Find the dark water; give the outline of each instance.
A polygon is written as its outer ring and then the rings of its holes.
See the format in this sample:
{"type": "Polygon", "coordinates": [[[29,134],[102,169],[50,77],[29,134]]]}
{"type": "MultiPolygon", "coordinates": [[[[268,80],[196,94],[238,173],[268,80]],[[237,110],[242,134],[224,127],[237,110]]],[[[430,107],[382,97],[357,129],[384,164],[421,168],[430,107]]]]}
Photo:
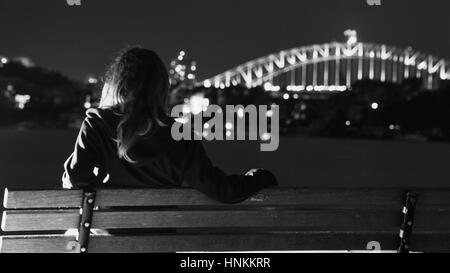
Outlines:
{"type": "MultiPolygon", "coordinates": [[[[273,152],[259,152],[259,143],[239,142],[223,142],[205,143],[207,151],[214,163],[230,173],[242,173],[250,168],[259,167],[270,169],[276,174],[282,186],[337,187],[450,187],[450,144],[442,143],[432,143],[326,139],[281,138],[279,151],[273,152]]],[[[59,188],[63,162],[72,151],[77,131],[22,131],[0,130],[0,188],[24,189],[59,188]]]]}

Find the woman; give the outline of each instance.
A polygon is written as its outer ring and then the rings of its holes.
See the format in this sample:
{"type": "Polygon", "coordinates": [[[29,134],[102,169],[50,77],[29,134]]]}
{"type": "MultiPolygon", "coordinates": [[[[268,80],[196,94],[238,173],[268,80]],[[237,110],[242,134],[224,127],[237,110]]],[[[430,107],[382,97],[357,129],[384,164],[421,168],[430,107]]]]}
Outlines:
{"type": "Polygon", "coordinates": [[[263,188],[277,185],[275,177],[267,170],[253,170],[244,175],[227,175],[211,163],[200,141],[174,141],[171,136],[171,126],[175,121],[168,116],[166,107],[169,87],[168,73],[163,63],[156,53],[150,50],[135,47],[124,50],[115,60],[107,73],[99,109],[88,109],[77,139],[74,151],[64,164],[63,187],[69,188],[94,189],[104,187],[148,187],[157,188],[192,187],[212,198],[225,203],[236,203],[246,199],[263,188]]]}

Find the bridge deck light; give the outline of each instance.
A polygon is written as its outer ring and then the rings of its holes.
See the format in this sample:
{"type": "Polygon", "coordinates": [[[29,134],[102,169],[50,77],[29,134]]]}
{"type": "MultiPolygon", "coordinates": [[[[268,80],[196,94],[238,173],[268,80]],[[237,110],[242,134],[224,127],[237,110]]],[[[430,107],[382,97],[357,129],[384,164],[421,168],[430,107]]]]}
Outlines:
{"type": "Polygon", "coordinates": [[[210,88],[212,84],[211,83],[209,80],[205,80],[203,84],[205,88],[210,88]]]}

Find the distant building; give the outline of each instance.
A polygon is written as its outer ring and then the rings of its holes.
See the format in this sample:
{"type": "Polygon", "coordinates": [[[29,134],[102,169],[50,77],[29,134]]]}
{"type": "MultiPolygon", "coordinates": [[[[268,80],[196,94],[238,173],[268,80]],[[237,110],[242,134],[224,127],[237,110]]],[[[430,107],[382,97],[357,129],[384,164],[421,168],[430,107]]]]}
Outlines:
{"type": "Polygon", "coordinates": [[[196,84],[197,75],[196,77],[197,67],[197,62],[191,59],[187,59],[185,51],[180,51],[180,52],[177,58],[171,61],[169,69],[170,80],[172,86],[177,86],[181,84],[192,85],[196,84]]]}
{"type": "Polygon", "coordinates": [[[25,67],[30,68],[34,67],[37,65],[28,57],[16,57],[12,60],[15,62],[19,63],[25,67]]]}

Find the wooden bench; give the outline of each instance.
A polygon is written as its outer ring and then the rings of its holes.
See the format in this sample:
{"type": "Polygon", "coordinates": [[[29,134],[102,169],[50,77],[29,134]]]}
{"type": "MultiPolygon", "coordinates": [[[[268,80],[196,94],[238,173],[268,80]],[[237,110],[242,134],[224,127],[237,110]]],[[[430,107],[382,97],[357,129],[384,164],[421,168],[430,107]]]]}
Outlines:
{"type": "Polygon", "coordinates": [[[191,189],[106,189],[91,193],[75,190],[5,191],[2,225],[3,234],[0,252],[146,252],[237,251],[368,250],[430,252],[450,252],[450,189],[415,189],[409,192],[401,189],[323,189],[275,188],[266,190],[239,204],[220,204],[191,189]],[[112,236],[90,235],[90,228],[111,230],[112,236]],[[63,235],[67,229],[79,229],[78,236],[63,235]]]}

